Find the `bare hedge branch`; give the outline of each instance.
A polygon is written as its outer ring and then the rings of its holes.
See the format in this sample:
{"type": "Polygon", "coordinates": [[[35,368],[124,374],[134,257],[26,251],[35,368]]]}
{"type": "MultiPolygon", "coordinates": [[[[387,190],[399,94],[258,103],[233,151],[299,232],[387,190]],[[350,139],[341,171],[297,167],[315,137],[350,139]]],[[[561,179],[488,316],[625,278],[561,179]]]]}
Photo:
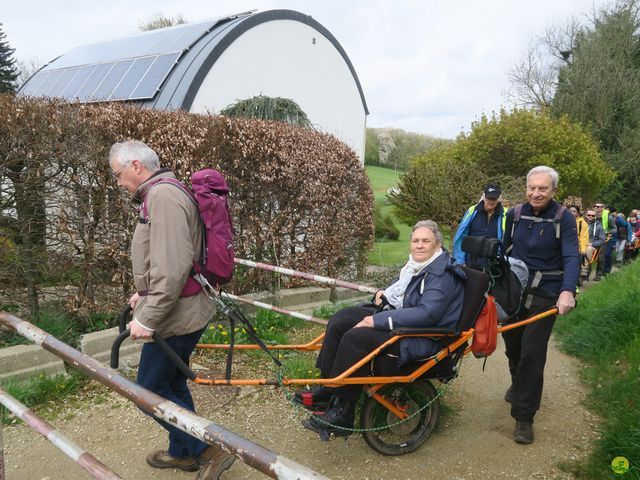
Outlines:
{"type": "MultiPolygon", "coordinates": [[[[107,159],[108,150],[113,142],[131,138],[143,140],[159,153],[162,165],[173,169],[178,177],[188,182],[191,173],[205,167],[221,169],[231,187],[230,202],[234,219],[237,255],[302,270],[350,278],[361,272],[373,240],[372,193],[366,175],[354,152],[331,135],[276,122],[140,109],[122,104],[82,105],[7,95],[0,97],[0,240],[0,285],[32,286],[35,297],[42,282],[74,285],[79,288],[69,304],[75,309],[118,308],[131,288],[129,245],[136,214],[127,194],[120,191],[111,177],[107,159]],[[117,285],[119,294],[104,300],[98,291],[104,284],[117,285]]],[[[274,281],[270,273],[248,272],[234,280],[233,287],[240,292],[265,288],[274,281]]]]}

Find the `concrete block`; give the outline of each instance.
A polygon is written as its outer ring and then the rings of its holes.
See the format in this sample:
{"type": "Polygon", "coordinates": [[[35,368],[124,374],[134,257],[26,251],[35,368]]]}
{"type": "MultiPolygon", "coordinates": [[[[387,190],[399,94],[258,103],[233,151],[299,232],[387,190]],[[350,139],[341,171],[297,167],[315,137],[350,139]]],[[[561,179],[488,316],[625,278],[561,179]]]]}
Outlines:
{"type": "MultiPolygon", "coordinates": [[[[129,340],[125,340],[120,348],[119,359],[119,365],[118,369],[124,369],[134,367],[139,365],[140,355],[143,343],[141,342],[132,342],[129,340]]],[[[94,353],[91,357],[106,366],[110,366],[111,350],[109,346],[109,350],[94,353]]]]}
{"type": "Polygon", "coordinates": [[[82,336],[80,342],[80,350],[85,354],[93,357],[95,354],[110,350],[113,343],[118,334],[118,327],[114,327],[109,329],[96,332],[89,333],[82,336]]]}
{"type": "Polygon", "coordinates": [[[341,302],[351,300],[358,301],[362,300],[364,302],[370,300],[373,296],[373,295],[354,290],[341,287],[335,287],[332,297],[332,301],[337,302],[341,302]]]}
{"type": "MultiPolygon", "coordinates": [[[[274,295],[270,292],[264,291],[259,292],[241,295],[252,300],[257,301],[271,305],[275,305],[275,300],[274,295]]],[[[240,302],[236,302],[237,306],[247,315],[253,315],[260,308],[253,305],[240,302]]]]}
{"type": "MultiPolygon", "coordinates": [[[[118,327],[105,330],[86,334],[81,339],[80,344],[80,348],[83,353],[90,356],[105,365],[109,365],[112,345],[118,334],[118,327]]],[[[123,368],[137,366],[139,363],[139,358],[143,343],[141,342],[133,342],[130,340],[125,340],[121,345],[119,359],[119,367],[123,368]]]]}
{"type": "Polygon", "coordinates": [[[61,359],[37,345],[19,345],[0,349],[0,381],[10,378],[25,378],[43,373],[47,375],[53,375],[65,373],[65,368],[64,363],[61,359]]]}
{"type": "Polygon", "coordinates": [[[298,305],[317,303],[329,302],[331,293],[330,288],[314,287],[303,287],[301,288],[280,290],[279,295],[279,306],[286,308],[298,305]]]}

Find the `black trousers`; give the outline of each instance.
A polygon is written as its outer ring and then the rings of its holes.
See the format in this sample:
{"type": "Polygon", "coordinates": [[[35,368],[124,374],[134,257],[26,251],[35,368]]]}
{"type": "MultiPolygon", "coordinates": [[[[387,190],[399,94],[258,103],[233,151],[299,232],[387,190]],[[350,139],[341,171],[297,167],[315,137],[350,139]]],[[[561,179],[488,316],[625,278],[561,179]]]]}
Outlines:
{"type": "MultiPolygon", "coordinates": [[[[319,354],[316,365],[320,370],[323,378],[331,378],[339,375],[363,358],[390,338],[388,331],[369,328],[352,328],[366,316],[371,315],[377,311],[377,307],[372,305],[361,307],[351,307],[341,310],[331,317],[327,326],[322,347],[319,354]]],[[[354,406],[362,390],[362,385],[349,385],[333,389],[336,395],[354,406]]],[[[351,374],[351,376],[368,376],[372,370],[371,364],[368,363],[351,374]]],[[[398,341],[383,352],[399,355],[400,349],[398,341]]]]}
{"type": "MultiPolygon", "coordinates": [[[[539,408],[543,389],[544,371],[547,354],[548,342],[552,331],[556,316],[554,315],[516,329],[505,332],[503,334],[512,382],[511,416],[518,421],[525,421],[532,422],[536,413],[539,408]]],[[[525,319],[542,312],[555,305],[556,301],[549,299],[542,299],[535,297],[530,309],[522,309],[516,318],[525,319]]]]}

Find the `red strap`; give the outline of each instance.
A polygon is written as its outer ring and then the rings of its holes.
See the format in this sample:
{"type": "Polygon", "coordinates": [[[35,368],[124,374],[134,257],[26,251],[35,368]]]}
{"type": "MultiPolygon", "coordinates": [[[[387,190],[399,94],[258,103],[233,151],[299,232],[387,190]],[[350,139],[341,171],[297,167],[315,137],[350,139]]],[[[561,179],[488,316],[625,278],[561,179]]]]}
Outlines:
{"type": "MultiPolygon", "coordinates": [[[[190,297],[195,295],[199,293],[202,289],[201,285],[192,277],[189,277],[179,296],[182,297],[190,297]]],[[[137,292],[140,297],[149,296],[149,290],[142,290],[137,292]]]]}
{"type": "Polygon", "coordinates": [[[308,392],[304,392],[302,395],[303,403],[305,406],[309,407],[313,406],[313,397],[312,393],[308,392]]]}

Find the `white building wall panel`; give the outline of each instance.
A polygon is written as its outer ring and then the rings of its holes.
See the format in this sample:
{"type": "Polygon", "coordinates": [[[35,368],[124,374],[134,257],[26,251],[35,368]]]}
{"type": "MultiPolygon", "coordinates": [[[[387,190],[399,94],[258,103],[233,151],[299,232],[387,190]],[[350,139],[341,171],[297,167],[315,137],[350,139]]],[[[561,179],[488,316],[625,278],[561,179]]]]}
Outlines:
{"type": "Polygon", "coordinates": [[[290,20],[274,20],[259,25],[247,31],[234,41],[222,54],[208,73],[195,97],[190,111],[198,113],[216,113],[236,101],[258,95],[289,98],[297,102],[317,129],[333,134],[352,148],[363,162],[366,115],[356,82],[346,62],[331,42],[316,30],[305,24],[290,20]]]}

